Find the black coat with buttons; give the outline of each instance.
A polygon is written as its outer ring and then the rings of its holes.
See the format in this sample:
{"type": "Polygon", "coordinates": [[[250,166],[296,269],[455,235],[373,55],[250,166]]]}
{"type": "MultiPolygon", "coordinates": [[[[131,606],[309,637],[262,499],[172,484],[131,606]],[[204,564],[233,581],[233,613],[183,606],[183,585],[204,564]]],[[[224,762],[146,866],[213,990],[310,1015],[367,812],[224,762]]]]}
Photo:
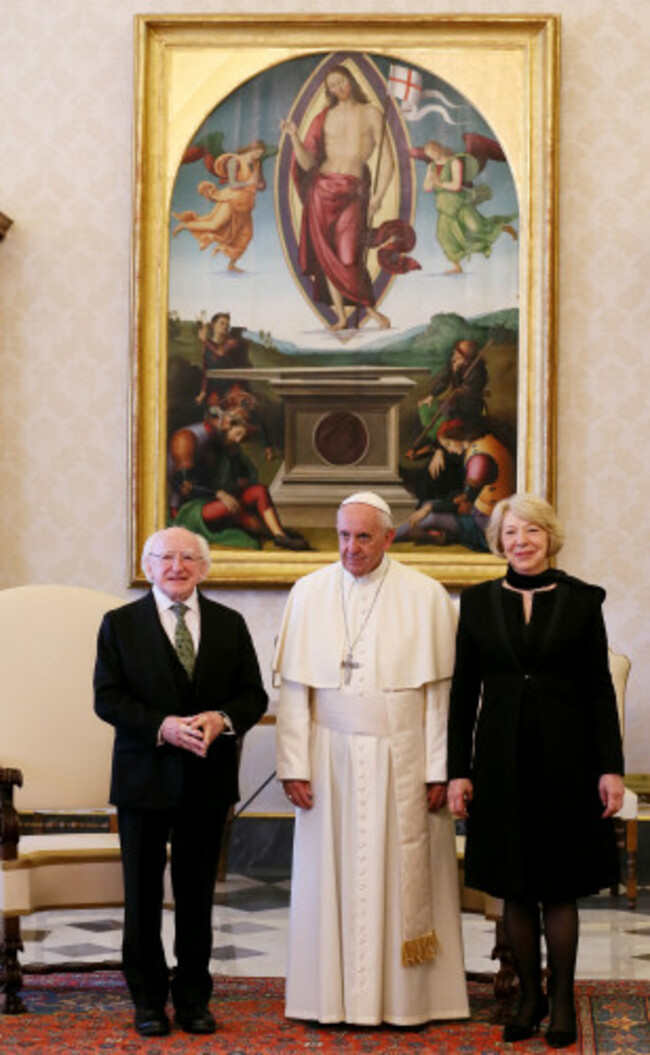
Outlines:
{"type": "Polygon", "coordinates": [[[602,613],[604,590],[558,573],[556,589],[548,592],[533,620],[537,619],[535,647],[525,652],[518,648],[507,606],[513,604],[500,579],[469,589],[462,595],[455,670],[452,684],[449,723],[449,779],[465,777],[473,781],[474,797],[469,806],[465,860],[466,884],[499,897],[532,897],[546,901],[584,896],[614,883],[618,877],[618,861],[612,821],[602,819],[603,806],[598,793],[598,780],[603,773],[623,773],[623,757],[615,695],[608,664],[606,633],[602,613]]]}

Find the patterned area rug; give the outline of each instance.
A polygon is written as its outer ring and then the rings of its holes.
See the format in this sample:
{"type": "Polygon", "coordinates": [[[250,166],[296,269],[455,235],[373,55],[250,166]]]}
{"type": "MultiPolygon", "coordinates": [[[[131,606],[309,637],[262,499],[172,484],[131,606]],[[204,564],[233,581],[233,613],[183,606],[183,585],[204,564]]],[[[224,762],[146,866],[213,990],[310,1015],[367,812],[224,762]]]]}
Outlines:
{"type": "MultiPolygon", "coordinates": [[[[219,1021],[218,1033],[211,1037],[194,1037],[175,1030],[165,1039],[141,1039],[132,1028],[133,1014],[121,975],[113,970],[87,973],[28,975],[23,995],[30,1011],[22,1016],[0,1016],[0,1052],[4,1055],[40,1055],[91,1053],[167,1055],[217,1055],[281,1055],[347,1053],[406,1055],[410,1052],[465,1053],[488,1055],[501,1050],[519,1054],[550,1052],[542,1037],[515,1047],[501,1044],[501,1028],[489,1023],[493,1004],[490,984],[470,981],[471,1021],[429,1025],[419,1030],[320,1027],[283,1018],[283,979],[216,978],[214,1009],[219,1021]]],[[[590,1055],[627,1055],[650,1052],[650,982],[582,982],[577,984],[580,1042],[566,1052],[590,1055]]]]}

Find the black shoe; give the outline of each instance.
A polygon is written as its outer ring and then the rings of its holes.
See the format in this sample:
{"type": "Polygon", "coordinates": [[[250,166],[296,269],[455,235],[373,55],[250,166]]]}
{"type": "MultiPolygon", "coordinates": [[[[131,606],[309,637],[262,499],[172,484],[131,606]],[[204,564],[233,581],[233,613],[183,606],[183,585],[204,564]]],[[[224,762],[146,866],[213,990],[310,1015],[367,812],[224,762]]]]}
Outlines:
{"type": "Polygon", "coordinates": [[[553,1027],[552,1020],[545,1036],[546,1042],[549,1047],[556,1049],[568,1047],[576,1043],[577,1037],[577,1029],[574,1018],[573,1025],[568,1029],[557,1029],[553,1027]]]}
{"type": "Polygon", "coordinates": [[[216,1029],[216,1022],[209,1010],[205,1009],[185,1014],[177,1011],[175,1015],[175,1020],[178,1026],[185,1032],[195,1034],[207,1034],[214,1033],[216,1029]]]}
{"type": "Polygon", "coordinates": [[[535,1016],[532,1022],[525,1024],[516,1020],[516,1015],[514,1020],[506,1024],[503,1030],[502,1038],[505,1043],[515,1043],[529,1039],[539,1031],[541,1022],[548,1013],[548,1000],[544,994],[539,995],[535,1016]]]}
{"type": "Polygon", "coordinates": [[[548,1046],[555,1049],[568,1047],[576,1043],[577,1039],[577,1030],[548,1030],[545,1038],[548,1046]]]}
{"type": "Polygon", "coordinates": [[[166,1014],[164,1011],[147,1008],[137,1008],[135,1014],[135,1029],[141,1036],[150,1037],[165,1036],[170,1033],[170,1025],[166,1014]]]}
{"type": "Polygon", "coordinates": [[[576,1043],[577,1037],[577,1031],[575,1010],[575,1006],[572,1001],[571,1004],[560,1009],[560,1014],[557,1016],[557,1009],[554,1005],[553,1011],[545,1037],[548,1046],[555,1049],[567,1047],[576,1043]],[[554,1024],[554,1018],[557,1022],[558,1018],[566,1028],[557,1028],[554,1024]]]}
{"type": "Polygon", "coordinates": [[[502,1036],[503,1042],[508,1043],[514,1043],[530,1039],[535,1034],[539,1031],[540,1023],[537,1021],[529,1025],[523,1025],[516,1022],[510,1022],[505,1025],[502,1036]]]}

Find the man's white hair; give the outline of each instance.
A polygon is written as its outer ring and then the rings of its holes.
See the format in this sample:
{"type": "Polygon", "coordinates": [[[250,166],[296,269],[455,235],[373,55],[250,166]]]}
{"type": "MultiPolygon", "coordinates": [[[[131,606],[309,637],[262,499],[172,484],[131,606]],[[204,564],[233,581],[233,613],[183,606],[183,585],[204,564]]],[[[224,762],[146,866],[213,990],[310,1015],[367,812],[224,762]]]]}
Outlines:
{"type": "Polygon", "coordinates": [[[160,529],[149,536],[144,543],[141,558],[141,566],[147,579],[151,582],[152,580],[148,567],[149,558],[156,544],[163,539],[169,530],[181,530],[185,532],[195,540],[198,546],[204,565],[204,573],[207,574],[211,561],[209,544],[205,538],[197,533],[193,532],[188,529],[180,527],[176,528],[171,527],[160,529]]]}

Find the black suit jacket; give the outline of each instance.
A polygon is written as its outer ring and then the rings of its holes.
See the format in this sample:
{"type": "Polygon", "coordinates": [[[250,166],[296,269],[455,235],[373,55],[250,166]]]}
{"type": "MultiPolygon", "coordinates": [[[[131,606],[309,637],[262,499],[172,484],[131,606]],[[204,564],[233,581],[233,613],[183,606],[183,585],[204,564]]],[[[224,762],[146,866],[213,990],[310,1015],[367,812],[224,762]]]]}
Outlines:
{"type": "Polygon", "coordinates": [[[193,679],[188,678],[161,624],[152,592],[139,600],[107,613],[100,628],[94,680],[96,713],[115,728],[110,800],[114,805],[152,809],[172,809],[189,790],[199,804],[209,806],[238,800],[238,738],[257,722],[266,709],[267,700],[254,647],[244,619],[238,613],[199,594],[201,632],[193,679]],[[157,745],[158,732],[166,715],[191,715],[207,710],[224,711],[230,718],[238,736],[219,735],[203,759],[168,744],[157,745]]]}

